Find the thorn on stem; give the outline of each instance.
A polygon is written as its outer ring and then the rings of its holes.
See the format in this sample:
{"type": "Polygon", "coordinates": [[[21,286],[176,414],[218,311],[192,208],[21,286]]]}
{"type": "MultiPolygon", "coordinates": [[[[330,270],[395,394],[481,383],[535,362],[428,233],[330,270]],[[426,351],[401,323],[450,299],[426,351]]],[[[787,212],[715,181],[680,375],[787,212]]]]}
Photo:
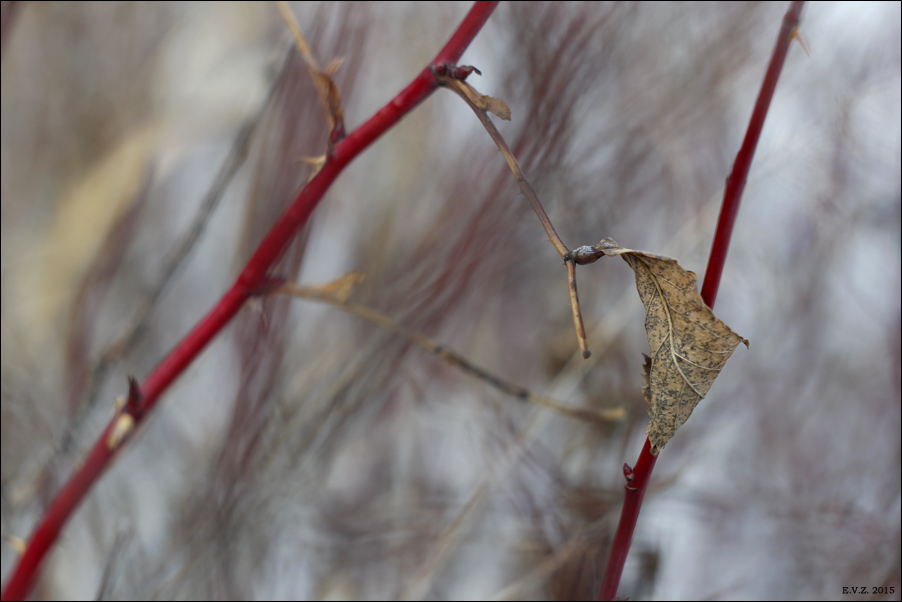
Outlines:
{"type": "Polygon", "coordinates": [[[283,276],[267,276],[260,285],[247,291],[248,297],[262,297],[273,293],[287,283],[287,279],[283,276]]]}
{"type": "Polygon", "coordinates": [[[445,63],[447,64],[436,65],[431,69],[435,75],[463,81],[472,73],[474,72],[481,76],[482,74],[480,70],[473,66],[464,65],[460,66],[445,63]]]}
{"type": "Polygon", "coordinates": [[[128,376],[129,383],[128,403],[133,406],[138,406],[141,402],[143,398],[140,388],[140,384],[134,376],[130,375],[128,376]]]}
{"type": "Polygon", "coordinates": [[[810,59],[811,58],[811,54],[807,45],[801,35],[798,27],[793,27],[790,33],[790,41],[794,40],[798,42],[806,53],[810,59]]]}
{"type": "Polygon", "coordinates": [[[346,134],[345,129],[343,122],[338,122],[332,130],[330,134],[330,142],[332,146],[333,146],[345,138],[346,134]]]}
{"type": "Polygon", "coordinates": [[[634,477],[634,472],[633,468],[626,463],[623,463],[623,474],[627,481],[632,481],[634,477]]]}

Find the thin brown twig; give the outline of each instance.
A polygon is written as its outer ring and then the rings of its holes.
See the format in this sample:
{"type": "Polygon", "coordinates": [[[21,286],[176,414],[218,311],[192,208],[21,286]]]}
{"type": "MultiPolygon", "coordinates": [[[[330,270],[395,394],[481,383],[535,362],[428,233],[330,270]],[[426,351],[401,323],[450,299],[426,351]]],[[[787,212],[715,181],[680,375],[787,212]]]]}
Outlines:
{"type": "Polygon", "coordinates": [[[522,193],[526,197],[546,232],[549,240],[565,263],[567,267],[568,291],[577,339],[583,358],[589,358],[591,354],[588,348],[588,343],[584,324],[578,299],[574,258],[554,228],[550,219],[510,148],[489,117],[484,100],[495,101],[478,93],[468,84],[460,79],[435,74],[440,83],[460,96],[475,113],[495,143],[507,162],[522,193]]]}
{"type": "MultiPolygon", "coordinates": [[[[330,304],[346,312],[367,320],[401,336],[429,352],[439,357],[452,366],[456,367],[507,395],[545,407],[571,418],[597,423],[608,423],[622,420],[625,416],[625,408],[615,408],[604,410],[594,410],[586,408],[574,408],[548,397],[535,393],[524,387],[508,381],[480,368],[464,357],[438,342],[394,321],[388,316],[363,305],[347,301],[345,295],[323,287],[306,287],[287,282],[271,294],[283,294],[330,304]]],[[[353,277],[356,275],[350,274],[343,278],[353,277]]]]}
{"type": "Polygon", "coordinates": [[[312,76],[319,71],[316,60],[305,40],[299,26],[288,5],[284,0],[277,0],[276,4],[279,11],[291,33],[295,41],[296,46],[301,54],[312,76]]]}
{"type": "Polygon", "coordinates": [[[324,70],[320,70],[317,62],[305,39],[298,23],[285,0],[277,0],[276,4],[282,17],[290,31],[297,47],[305,63],[316,88],[325,112],[329,126],[331,142],[335,142],[334,136],[344,137],[343,112],[341,106],[340,95],[330,75],[336,71],[341,64],[341,59],[331,62],[324,70]]]}
{"type": "Polygon", "coordinates": [[[485,108],[479,106],[474,100],[475,90],[466,82],[448,77],[439,76],[439,80],[443,85],[461,96],[475,113],[482,123],[507,162],[522,193],[526,197],[546,232],[550,241],[562,259],[566,258],[570,252],[557,233],[530,183],[526,178],[519,164],[508,145],[489,117],[485,108]]]}
{"type": "Polygon", "coordinates": [[[592,354],[589,350],[585,327],[581,313],[578,297],[576,275],[576,264],[572,259],[565,262],[567,273],[569,297],[574,321],[574,325],[581,353],[584,359],[588,359],[592,354]]]}

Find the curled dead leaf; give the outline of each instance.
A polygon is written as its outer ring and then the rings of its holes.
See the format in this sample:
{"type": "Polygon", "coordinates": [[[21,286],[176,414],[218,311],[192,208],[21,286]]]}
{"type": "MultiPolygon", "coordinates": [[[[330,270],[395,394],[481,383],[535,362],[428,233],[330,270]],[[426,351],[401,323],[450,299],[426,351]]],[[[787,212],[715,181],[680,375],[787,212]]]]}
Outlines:
{"type": "Polygon", "coordinates": [[[304,287],[308,290],[317,293],[320,297],[333,299],[340,304],[346,303],[355,287],[365,280],[365,274],[361,272],[350,272],[324,285],[304,287]]]}
{"type": "Polygon", "coordinates": [[[707,393],[719,373],[740,342],[748,346],[748,341],[732,331],[703,301],[697,290],[697,277],[693,272],[685,270],[673,259],[640,251],[621,248],[610,237],[593,246],[608,256],[621,256],[635,272],[637,289],[646,310],[645,326],[652,356],[646,356],[643,393],[650,406],[651,420],[646,432],[652,445],[658,450],[662,449],[689,416],[697,404],[707,393]]]}
{"type": "Polygon", "coordinates": [[[320,94],[329,119],[330,130],[334,130],[337,126],[343,128],[343,112],[340,93],[338,88],[331,76],[334,72],[341,64],[341,59],[330,63],[324,71],[313,73],[315,84],[320,94]]]}
{"type": "Polygon", "coordinates": [[[474,105],[479,109],[490,112],[502,119],[509,121],[511,118],[511,111],[504,101],[485,95],[480,94],[478,91],[465,81],[445,77],[441,79],[448,86],[458,90],[474,105]]]}
{"type": "Polygon", "coordinates": [[[511,113],[509,107],[502,100],[485,95],[481,95],[480,100],[482,104],[481,108],[483,108],[504,120],[510,121],[511,117],[511,113]]]}

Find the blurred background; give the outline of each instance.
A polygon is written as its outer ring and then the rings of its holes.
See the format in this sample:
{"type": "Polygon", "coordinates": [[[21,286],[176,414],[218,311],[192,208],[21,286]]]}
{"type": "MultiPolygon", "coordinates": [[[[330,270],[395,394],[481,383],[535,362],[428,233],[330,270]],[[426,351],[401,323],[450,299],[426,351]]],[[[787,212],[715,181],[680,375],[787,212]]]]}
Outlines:
{"type": "MultiPolygon", "coordinates": [[[[367,275],[350,297],[459,352],[484,369],[575,408],[604,411],[620,420],[582,421],[504,395],[390,332],[332,307],[278,297],[247,306],[177,382],[66,526],[34,594],[40,598],[595,599],[621,506],[624,464],[637,461],[648,419],[641,388],[644,312],[627,264],[607,259],[579,270],[579,291],[593,356],[583,362],[573,332],[564,269],[490,138],[459,98],[440,89],[346,169],[274,273],[305,284],[322,284],[353,270],[367,275]]],[[[142,379],[229,287],[258,242],[313,171],[303,159],[323,154],[328,130],[319,98],[274,4],[265,3],[2,3],[2,535],[25,538],[110,418],[130,374],[142,379]]],[[[659,457],[619,592],[633,599],[900,599],[900,465],[900,137],[900,3],[807,4],[800,29],[811,55],[793,43],[752,167],[715,311],[752,346],[739,348],[704,401],[659,457]],[[843,596],[843,586],[895,587],[889,596],[843,596]]],[[[610,236],[623,246],[675,257],[702,280],[723,190],[788,3],[513,3],[501,4],[461,61],[483,71],[469,83],[510,105],[512,121],[498,123],[564,241],[571,248],[610,236]]],[[[305,3],[291,6],[320,64],[343,58],[336,75],[349,131],[379,110],[432,59],[469,8],[469,3],[305,3]]],[[[5,584],[17,557],[3,545],[2,577],[5,584]]]]}

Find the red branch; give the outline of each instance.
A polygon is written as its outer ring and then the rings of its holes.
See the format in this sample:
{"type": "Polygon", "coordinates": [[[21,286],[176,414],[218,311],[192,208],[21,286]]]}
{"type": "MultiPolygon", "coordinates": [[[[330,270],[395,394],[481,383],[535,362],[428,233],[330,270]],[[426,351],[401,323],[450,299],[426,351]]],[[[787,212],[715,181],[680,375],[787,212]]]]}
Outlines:
{"type": "MultiPolygon", "coordinates": [[[[785,61],[790,43],[796,35],[804,2],[794,0],[785,15],[744,139],[726,183],[724,197],[701,293],[702,298],[709,307],[713,307],[719,286],[736,217],[750,168],[770,104],[785,61]]],[[[627,486],[621,516],[613,541],[598,600],[614,600],[616,595],[642,502],[657,456],[651,454],[651,444],[647,438],[627,486]]]]}
{"type": "Polygon", "coordinates": [[[2,594],[2,600],[23,599],[30,591],[42,562],[67,521],[91,488],[170,385],[237,313],[248,299],[264,290],[268,281],[268,272],[303,226],[322,197],[343,169],[359,154],[439,87],[431,66],[456,63],[497,6],[497,2],[477,2],[433,61],[400,93],[355,131],[334,145],[324,166],[306,186],[265,237],[232,286],[215,306],[148,376],[139,389],[132,388],[126,405],[107,426],[82,465],[61,490],[38,526],[2,594]],[[133,428],[121,435],[124,423],[133,428]]]}
{"type": "Polygon", "coordinates": [[[702,298],[709,307],[713,307],[719,286],[735,221],[750,168],[770,104],[783,67],[790,43],[796,35],[804,2],[795,0],[791,5],[784,18],[774,51],[752,113],[746,134],[726,184],[724,198],[701,293],[702,298]]]}

